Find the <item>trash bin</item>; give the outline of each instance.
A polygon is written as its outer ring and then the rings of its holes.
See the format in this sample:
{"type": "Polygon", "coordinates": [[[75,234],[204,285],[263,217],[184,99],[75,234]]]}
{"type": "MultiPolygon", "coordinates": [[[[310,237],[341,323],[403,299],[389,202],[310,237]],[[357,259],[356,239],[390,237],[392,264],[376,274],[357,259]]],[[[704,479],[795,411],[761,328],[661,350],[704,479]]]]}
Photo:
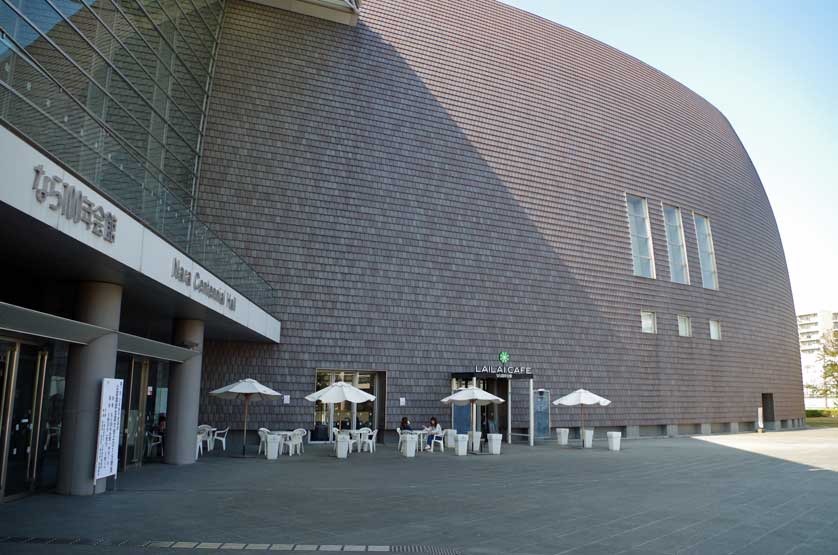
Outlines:
{"type": "Polygon", "coordinates": [[[279,452],[280,439],[279,435],[269,434],[266,437],[266,458],[269,460],[277,460],[279,452]]]}
{"type": "Polygon", "coordinates": [[[583,444],[584,448],[591,448],[593,440],[594,429],[583,429],[583,444]]]}
{"type": "Polygon", "coordinates": [[[404,456],[410,458],[415,457],[417,445],[417,436],[413,434],[408,434],[404,439],[403,452],[404,456]]]}
{"type": "Polygon", "coordinates": [[[349,436],[346,434],[338,434],[336,440],[336,452],[337,458],[342,459],[346,459],[348,455],[349,445],[349,436]]]}
{"type": "Polygon", "coordinates": [[[620,449],[621,436],[621,432],[607,432],[608,445],[609,451],[619,451],[620,449]]]}
{"type": "Polygon", "coordinates": [[[569,432],[569,428],[558,428],[556,429],[558,444],[561,446],[568,445],[569,432]]]}
{"type": "Polygon", "coordinates": [[[469,438],[468,434],[456,434],[455,454],[458,456],[466,456],[469,438]]]}
{"type": "Polygon", "coordinates": [[[487,435],[488,450],[490,455],[500,455],[501,452],[502,436],[501,434],[495,434],[491,433],[487,435]]]}
{"type": "Polygon", "coordinates": [[[480,443],[482,432],[478,431],[474,431],[469,433],[469,442],[470,450],[474,453],[480,453],[480,443]]]}
{"type": "Polygon", "coordinates": [[[453,429],[445,429],[444,432],[444,439],[445,447],[452,449],[456,447],[457,435],[457,430],[453,429]]]}

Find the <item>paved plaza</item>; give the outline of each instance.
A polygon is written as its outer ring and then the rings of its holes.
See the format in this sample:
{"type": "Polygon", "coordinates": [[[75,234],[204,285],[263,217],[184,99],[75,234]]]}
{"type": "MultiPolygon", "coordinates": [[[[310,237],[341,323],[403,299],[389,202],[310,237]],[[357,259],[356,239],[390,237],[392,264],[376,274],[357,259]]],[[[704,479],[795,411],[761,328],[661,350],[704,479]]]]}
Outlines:
{"type": "Polygon", "coordinates": [[[305,455],[276,462],[209,455],[189,467],[150,465],[120,478],[116,491],[101,496],[81,498],[44,494],[0,506],[0,554],[172,554],[192,550],[203,552],[348,551],[379,551],[477,555],[507,554],[726,554],[838,553],[838,428],[768,433],[625,441],[621,453],[608,452],[604,442],[597,442],[593,450],[557,447],[554,442],[538,446],[504,445],[503,455],[456,457],[451,452],[420,455],[411,461],[397,456],[392,441],[373,454],[354,455],[347,461],[337,461],[326,446],[307,446],[305,455]]]}

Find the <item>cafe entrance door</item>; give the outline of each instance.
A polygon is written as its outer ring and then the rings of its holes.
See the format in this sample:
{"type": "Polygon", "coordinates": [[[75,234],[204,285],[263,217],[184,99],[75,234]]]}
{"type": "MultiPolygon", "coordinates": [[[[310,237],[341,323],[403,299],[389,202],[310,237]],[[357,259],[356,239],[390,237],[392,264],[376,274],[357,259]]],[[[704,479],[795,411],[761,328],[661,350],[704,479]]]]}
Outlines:
{"type": "MultiPolygon", "coordinates": [[[[485,435],[489,433],[499,433],[507,435],[509,431],[509,414],[507,410],[503,410],[503,405],[490,404],[478,407],[476,416],[478,429],[485,435]]],[[[480,388],[509,402],[510,380],[503,378],[452,378],[452,392],[461,387],[466,387],[473,384],[480,388]]],[[[452,426],[459,433],[465,433],[471,429],[470,405],[452,405],[452,426]]]]}

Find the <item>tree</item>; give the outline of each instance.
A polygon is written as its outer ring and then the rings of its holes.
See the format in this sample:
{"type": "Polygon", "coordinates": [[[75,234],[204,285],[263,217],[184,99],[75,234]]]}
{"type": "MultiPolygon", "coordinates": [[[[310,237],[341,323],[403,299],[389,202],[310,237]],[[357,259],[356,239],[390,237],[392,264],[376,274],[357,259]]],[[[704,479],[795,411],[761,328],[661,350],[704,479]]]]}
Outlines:
{"type": "MultiPolygon", "coordinates": [[[[822,375],[823,383],[820,389],[822,394],[826,397],[838,398],[838,331],[826,334],[822,338],[821,342],[822,350],[818,357],[823,366],[823,371],[822,375]]],[[[838,408],[838,402],[835,407],[838,408]]]]}

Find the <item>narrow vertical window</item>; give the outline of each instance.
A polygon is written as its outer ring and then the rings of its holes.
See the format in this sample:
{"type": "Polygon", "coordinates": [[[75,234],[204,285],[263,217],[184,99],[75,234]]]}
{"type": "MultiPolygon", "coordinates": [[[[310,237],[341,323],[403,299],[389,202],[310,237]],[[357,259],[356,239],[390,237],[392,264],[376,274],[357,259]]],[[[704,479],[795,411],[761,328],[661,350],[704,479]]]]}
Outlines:
{"type": "Polygon", "coordinates": [[[641,328],[643,333],[657,334],[656,317],[656,313],[643,311],[641,314],[641,328]]]}
{"type": "Polygon", "coordinates": [[[656,278],[655,271],[651,233],[649,221],[647,202],[645,198],[626,195],[627,201],[634,275],[649,278],[656,278]]]}
{"type": "Polygon", "coordinates": [[[709,218],[698,214],[694,214],[694,218],[696,231],[703,288],[718,289],[718,279],[716,261],[712,233],[709,218]]]}
{"type": "Polygon", "coordinates": [[[710,338],[713,340],[722,340],[722,333],[721,322],[717,320],[710,320],[710,338]]]}
{"type": "Polygon", "coordinates": [[[669,206],[664,206],[663,209],[666,233],[671,281],[683,284],[689,284],[689,274],[682,218],[680,208],[669,206]]]}
{"type": "Polygon", "coordinates": [[[678,315],[678,324],[679,336],[684,337],[691,337],[692,335],[691,321],[690,317],[683,315],[678,315]]]}

